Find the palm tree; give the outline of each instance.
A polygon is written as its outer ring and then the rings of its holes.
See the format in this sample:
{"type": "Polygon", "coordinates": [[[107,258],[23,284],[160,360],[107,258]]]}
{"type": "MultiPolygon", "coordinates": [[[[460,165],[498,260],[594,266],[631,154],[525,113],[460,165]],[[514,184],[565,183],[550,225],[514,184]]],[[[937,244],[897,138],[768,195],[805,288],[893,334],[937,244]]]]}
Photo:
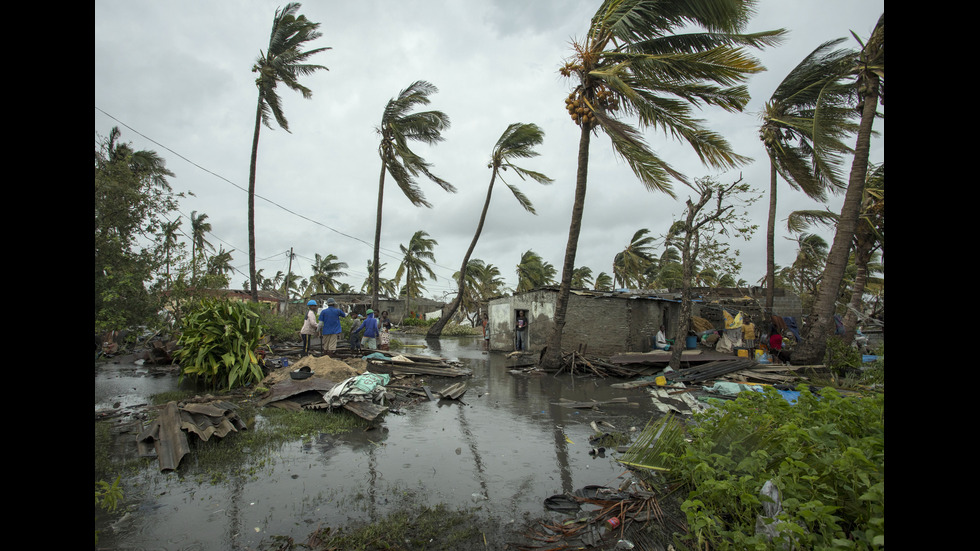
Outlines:
{"type": "Polygon", "coordinates": [[[556,271],[553,265],[545,261],[536,253],[531,250],[527,250],[522,256],[516,270],[518,277],[518,281],[517,292],[525,292],[540,287],[553,284],[556,271]]]}
{"type": "Polygon", "coordinates": [[[586,266],[582,266],[575,269],[572,276],[572,282],[571,284],[572,288],[588,288],[593,284],[592,277],[592,269],[586,266]]]}
{"type": "Polygon", "coordinates": [[[827,189],[836,191],[844,186],[840,172],[841,153],[850,149],[840,141],[847,132],[853,131],[853,111],[847,105],[848,88],[839,82],[846,68],[853,62],[853,51],[845,49],[833,49],[845,40],[840,38],[821,44],[800,62],[781,82],[765,105],[760,135],[768,154],[770,165],[769,211],[767,233],[767,269],[765,303],[765,311],[771,315],[775,284],[774,245],[778,174],[795,190],[802,191],[810,198],[825,201],[827,189]]]}
{"type": "Polygon", "coordinates": [[[693,106],[712,105],[730,111],[741,111],[749,100],[747,88],[740,83],[764,68],[743,50],[745,46],[760,47],[777,43],[785,31],[738,34],[747,21],[756,2],[749,0],[605,0],[592,19],[585,40],[573,44],[574,55],[559,71],[577,84],[565,102],[580,131],[575,196],[554,320],[555,326],[540,364],[545,369],[558,369],[561,356],[561,341],[586,194],[590,140],[592,132],[602,130],[611,138],[613,148],[626,162],[648,190],[672,194],[671,179],[690,185],[687,179],[649,148],[639,131],[653,125],[688,143],[708,167],[725,169],[744,164],[748,159],[734,153],[725,139],[702,126],[702,121],[692,116],[693,106]],[[638,117],[638,129],[615,117],[620,109],[625,115],[638,117]],[[707,32],[676,34],[681,28],[701,28],[707,32]]]}
{"type": "Polygon", "coordinates": [[[258,96],[250,161],[248,203],[248,229],[251,293],[253,302],[258,302],[257,280],[256,276],[254,206],[257,153],[261,124],[272,129],[270,117],[274,117],[279,126],[289,133],[288,122],[283,113],[281,101],[276,89],[280,83],[310,99],[312,91],[298,82],[298,77],[308,75],[326,67],[305,63],[309,58],[318,53],[330,49],[326,47],[303,51],[304,44],[323,36],[318,30],[319,24],[310,21],[303,15],[296,15],[302,4],[298,3],[289,3],[282,9],[276,9],[267,50],[260,53],[251,71],[259,74],[255,82],[258,89],[258,96]]]}
{"type": "MultiPolygon", "coordinates": [[[[884,246],[884,164],[870,167],[861,209],[861,216],[854,234],[853,251],[849,263],[848,274],[853,270],[850,293],[850,303],[844,317],[844,342],[851,342],[854,336],[857,323],[857,312],[861,311],[865,286],[875,269],[872,265],[874,258],[884,246]]],[[[828,210],[818,211],[792,211],[787,220],[788,229],[792,232],[802,232],[814,224],[821,224],[829,228],[835,228],[839,220],[839,214],[828,210]]],[[[828,245],[824,241],[822,261],[819,265],[821,272],[826,259],[828,245]]]]}
{"type": "Polygon", "coordinates": [[[522,207],[531,214],[536,214],[531,202],[518,188],[504,180],[501,172],[511,169],[523,180],[529,178],[541,184],[551,184],[552,179],[540,173],[522,168],[513,164],[514,160],[536,157],[540,154],[533,148],[542,143],[545,134],[536,124],[514,123],[509,125],[494,146],[488,166],[492,171],[485,201],[473,239],[465,254],[459,271],[458,290],[456,297],[444,311],[443,315],[427,332],[427,337],[437,337],[441,335],[442,329],[459,307],[463,297],[466,269],[466,265],[472,254],[482,232],[492,195],[494,184],[498,176],[511,191],[522,207]]]}
{"type": "Polygon", "coordinates": [[[301,276],[290,271],[282,277],[282,294],[288,298],[291,297],[297,296],[298,293],[301,276]]]}
{"type": "Polygon", "coordinates": [[[192,250],[191,260],[192,264],[192,280],[196,280],[196,272],[198,261],[198,256],[203,256],[205,248],[214,248],[205,238],[205,234],[210,232],[212,228],[210,223],[205,221],[209,216],[204,213],[197,215],[197,211],[192,211],[190,219],[191,219],[192,235],[191,234],[192,250]]]}
{"type": "Polygon", "coordinates": [[[403,255],[403,259],[396,272],[395,276],[396,286],[400,283],[402,276],[405,275],[405,284],[403,288],[406,299],[406,310],[411,312],[410,301],[412,297],[421,296],[421,292],[425,289],[422,283],[428,278],[437,279],[436,275],[429,265],[427,261],[436,262],[432,249],[438,242],[428,236],[427,232],[419,230],[412,236],[407,247],[403,245],[399,246],[403,255]]]}
{"type": "MultiPolygon", "coordinates": [[[[430,171],[431,165],[408,147],[408,141],[416,141],[431,145],[443,141],[442,132],[451,125],[448,116],[439,111],[410,112],[417,106],[430,104],[429,96],[439,90],[433,85],[424,81],[416,81],[387,103],[380,125],[376,130],[381,137],[378,153],[382,162],[379,184],[376,231],[374,247],[373,266],[379,267],[380,244],[385,176],[389,172],[406,197],[416,206],[431,207],[416,183],[416,177],[422,174],[445,190],[454,193],[456,188],[430,171]]],[[[378,309],[378,272],[374,271],[372,309],[378,309]]]]}
{"type": "MultiPolygon", "coordinates": [[[[397,295],[395,280],[378,277],[379,289],[379,293],[392,297],[397,295]]],[[[369,259],[367,262],[367,270],[368,276],[364,281],[361,288],[361,293],[373,294],[373,261],[369,259]]],[[[379,273],[384,270],[386,263],[382,263],[379,269],[379,273]]]]}
{"type": "Polygon", "coordinates": [[[616,254],[613,263],[613,269],[614,283],[625,288],[641,288],[644,284],[643,274],[654,260],[651,251],[654,238],[647,236],[649,229],[640,229],[635,232],[630,242],[624,250],[616,254]]]}
{"type": "Polygon", "coordinates": [[[860,216],[865,184],[867,179],[873,123],[876,117],[879,99],[884,103],[884,13],[879,19],[867,43],[863,44],[852,71],[854,78],[853,89],[858,98],[857,109],[861,115],[847,187],[835,236],[829,253],[820,288],[814,305],[812,318],[804,330],[803,341],[793,354],[792,362],[799,364],[819,363],[823,360],[827,338],[833,333],[835,308],[839,293],[839,287],[847,266],[852,241],[860,216]]]}
{"type": "Polygon", "coordinates": [[[172,259],[172,253],[178,246],[177,236],[182,220],[178,218],[173,221],[165,222],[161,227],[161,233],[163,241],[162,245],[165,257],[165,263],[167,288],[169,291],[171,281],[170,270],[172,259]]]}
{"type": "Polygon", "coordinates": [[[595,290],[600,291],[608,291],[612,290],[613,286],[613,281],[611,277],[604,272],[600,272],[596,277],[594,287],[595,290]]]}
{"type": "Polygon", "coordinates": [[[347,276],[347,272],[340,271],[348,267],[347,263],[339,262],[337,257],[333,254],[329,254],[323,257],[316,253],[314,263],[312,266],[313,275],[311,277],[311,281],[317,293],[337,293],[337,277],[347,276]]]}
{"type": "Polygon", "coordinates": [[[231,264],[233,258],[231,254],[235,250],[225,251],[223,247],[219,247],[219,251],[207,259],[207,275],[227,275],[234,271],[234,269],[231,264]]]}

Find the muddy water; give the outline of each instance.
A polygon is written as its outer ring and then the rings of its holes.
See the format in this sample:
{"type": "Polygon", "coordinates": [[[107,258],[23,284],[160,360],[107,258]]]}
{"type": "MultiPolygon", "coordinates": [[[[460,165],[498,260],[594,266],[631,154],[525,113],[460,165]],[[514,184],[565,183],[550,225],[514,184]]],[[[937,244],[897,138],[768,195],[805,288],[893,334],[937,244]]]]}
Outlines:
{"type": "MultiPolygon", "coordinates": [[[[386,417],[377,429],[338,436],[318,435],[307,441],[288,444],[267,457],[255,476],[213,484],[147,469],[124,482],[126,503],[112,525],[100,526],[100,548],[170,550],[224,550],[257,549],[275,536],[289,536],[301,543],[318,526],[344,527],[362,521],[378,520],[396,507],[446,504],[453,508],[476,508],[479,516],[519,532],[529,518],[560,516],[544,509],[545,498],[591,485],[619,485],[624,470],[610,449],[603,458],[592,453],[590,421],[607,421],[622,431],[643,426],[653,413],[643,390],[615,390],[608,386],[620,379],[516,374],[510,370],[518,361],[496,352],[482,353],[480,339],[454,338],[429,343],[425,348],[410,348],[409,352],[457,359],[474,372],[460,401],[420,402],[386,417]],[[602,401],[624,396],[641,405],[602,406],[599,410],[568,409],[554,404],[562,399],[602,401]]],[[[176,388],[176,376],[155,377],[139,366],[112,364],[96,372],[96,409],[145,402],[145,396],[176,388]]],[[[407,337],[402,342],[425,345],[426,340],[407,337]]],[[[193,453],[183,461],[194,462],[193,453]]]]}

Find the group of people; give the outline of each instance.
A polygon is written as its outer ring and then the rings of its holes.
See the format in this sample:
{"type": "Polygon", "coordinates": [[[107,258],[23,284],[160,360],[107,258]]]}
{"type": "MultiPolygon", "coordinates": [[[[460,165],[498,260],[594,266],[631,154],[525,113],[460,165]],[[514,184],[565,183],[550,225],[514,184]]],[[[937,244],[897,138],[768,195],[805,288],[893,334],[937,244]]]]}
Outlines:
{"type": "MultiPolygon", "coordinates": [[[[759,347],[767,351],[771,362],[778,364],[789,362],[791,357],[791,346],[798,341],[796,336],[783,320],[777,316],[773,316],[767,337],[763,334],[761,341],[757,340],[756,326],[749,320],[744,320],[741,327],[742,337],[741,347],[752,349],[759,347]]],[[[666,339],[664,326],[661,325],[654,339],[653,349],[658,350],[670,350],[674,341],[666,339]]],[[[706,337],[705,342],[713,345],[721,335],[722,331],[714,331],[711,339],[706,337]]]]}
{"type": "MultiPolygon", "coordinates": [[[[308,310],[300,332],[303,346],[303,354],[308,356],[312,351],[312,337],[320,333],[321,353],[328,353],[336,350],[338,340],[343,331],[340,319],[349,316],[346,312],[338,306],[334,298],[328,298],[325,306],[317,316],[318,304],[314,299],[307,302],[308,310]]],[[[373,309],[368,309],[364,320],[350,331],[350,341],[352,349],[368,348],[373,349],[388,350],[390,343],[390,331],[392,324],[387,311],[383,311],[380,318],[375,317],[373,309]]],[[[357,320],[356,313],[353,319],[357,320]]]]}

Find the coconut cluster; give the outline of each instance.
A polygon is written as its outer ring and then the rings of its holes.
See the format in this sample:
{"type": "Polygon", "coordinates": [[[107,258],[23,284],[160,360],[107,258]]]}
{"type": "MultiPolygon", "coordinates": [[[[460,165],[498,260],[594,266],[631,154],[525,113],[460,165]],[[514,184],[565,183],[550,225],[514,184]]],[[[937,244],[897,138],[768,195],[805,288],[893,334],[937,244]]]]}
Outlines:
{"type": "MultiPolygon", "coordinates": [[[[595,122],[595,115],[594,110],[585,99],[579,90],[571,93],[565,100],[567,110],[572,119],[576,124],[581,126],[583,124],[590,125],[595,122]]],[[[612,92],[602,86],[594,92],[594,99],[591,103],[606,111],[616,111],[619,107],[619,101],[612,92]]]]}

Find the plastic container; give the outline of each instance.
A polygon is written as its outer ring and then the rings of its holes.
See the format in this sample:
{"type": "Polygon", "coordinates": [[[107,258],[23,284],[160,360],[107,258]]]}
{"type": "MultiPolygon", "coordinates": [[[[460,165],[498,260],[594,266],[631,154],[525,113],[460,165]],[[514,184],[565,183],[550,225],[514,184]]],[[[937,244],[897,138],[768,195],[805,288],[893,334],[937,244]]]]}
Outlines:
{"type": "Polygon", "coordinates": [[[696,349],[697,347],[697,343],[698,339],[697,336],[690,336],[686,337],[686,348],[690,350],[692,349],[696,349]]]}
{"type": "Polygon", "coordinates": [[[666,384],[666,380],[664,376],[659,376],[655,378],[655,381],[658,386],[665,386],[666,384]]]}
{"type": "Polygon", "coordinates": [[[737,356],[739,357],[748,358],[749,356],[749,351],[748,349],[740,348],[741,349],[737,349],[737,356]]]}

